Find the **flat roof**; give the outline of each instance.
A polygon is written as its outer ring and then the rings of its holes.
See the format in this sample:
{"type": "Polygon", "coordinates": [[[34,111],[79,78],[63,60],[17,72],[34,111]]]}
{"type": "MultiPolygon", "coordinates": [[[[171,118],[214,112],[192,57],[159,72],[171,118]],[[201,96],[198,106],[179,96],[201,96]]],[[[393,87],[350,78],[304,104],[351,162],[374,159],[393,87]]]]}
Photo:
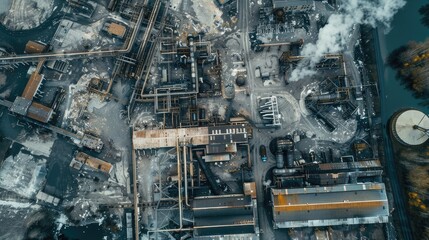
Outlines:
{"type": "Polygon", "coordinates": [[[133,143],[134,149],[147,149],[154,148],[171,147],[175,147],[177,142],[177,138],[186,138],[192,140],[192,144],[197,145],[206,145],[209,143],[208,136],[208,127],[200,127],[198,128],[189,128],[169,129],[147,130],[135,131],[133,134],[133,143]]]}
{"type": "Polygon", "coordinates": [[[52,109],[41,104],[33,101],[28,109],[27,114],[26,116],[35,120],[46,123],[49,121],[53,113],[53,109],[52,109]]]}
{"type": "Polygon", "coordinates": [[[209,135],[210,135],[209,142],[211,144],[217,144],[238,143],[243,143],[247,142],[248,138],[247,137],[247,130],[245,126],[243,125],[227,125],[223,126],[218,126],[208,127],[209,135]]]}
{"type": "Polygon", "coordinates": [[[259,239],[259,237],[255,236],[254,231],[254,227],[251,225],[237,225],[235,226],[224,226],[220,227],[202,228],[194,228],[194,232],[195,236],[191,239],[200,239],[221,240],[248,240],[259,239]]]}
{"type": "Polygon", "coordinates": [[[192,209],[194,213],[194,224],[193,228],[196,230],[195,234],[199,236],[208,235],[219,235],[234,234],[255,233],[255,206],[250,196],[242,195],[224,195],[226,196],[221,196],[199,197],[194,199],[192,203],[192,209]]]}
{"type": "Polygon", "coordinates": [[[113,166],[109,163],[102,160],[88,155],[82,152],[78,152],[75,157],[74,159],[96,170],[98,170],[109,174],[111,171],[113,166]]]}
{"type": "Polygon", "coordinates": [[[110,23],[107,30],[110,34],[115,35],[120,37],[124,37],[126,31],[126,27],[117,23],[110,23]]]}
{"type": "Polygon", "coordinates": [[[251,206],[251,199],[249,196],[243,195],[231,195],[233,196],[227,195],[222,196],[202,197],[194,198],[192,205],[194,211],[217,208],[215,209],[228,208],[240,207],[247,206],[251,206]]]}
{"type": "Polygon", "coordinates": [[[33,41],[29,40],[31,41],[28,41],[25,47],[25,52],[29,54],[37,53],[41,53],[47,50],[47,45],[37,42],[33,41]]]}
{"type": "Polygon", "coordinates": [[[31,100],[32,100],[38,89],[43,79],[43,75],[36,73],[38,72],[33,72],[30,77],[29,81],[28,81],[26,86],[21,96],[24,98],[31,100]]]}
{"type": "Polygon", "coordinates": [[[190,141],[194,145],[222,144],[239,143],[246,143],[248,139],[246,128],[240,125],[224,125],[226,126],[207,127],[187,128],[167,129],[147,130],[133,131],[133,143],[134,149],[145,149],[169,147],[175,147],[178,139],[185,139],[190,141]]]}
{"type": "Polygon", "coordinates": [[[313,4],[313,1],[311,0],[273,0],[273,8],[280,8],[291,7],[307,5],[313,4]]]}
{"type": "Polygon", "coordinates": [[[202,157],[205,161],[206,162],[215,162],[226,161],[230,161],[231,159],[231,158],[230,154],[217,154],[215,155],[206,155],[202,157]]]}
{"type": "Polygon", "coordinates": [[[30,106],[32,102],[32,101],[19,96],[17,97],[16,97],[10,109],[10,111],[18,114],[24,116],[26,116],[28,109],[30,106]]]}
{"type": "Polygon", "coordinates": [[[311,164],[304,166],[305,170],[307,170],[311,172],[324,172],[331,171],[329,172],[336,171],[343,171],[348,172],[357,170],[378,169],[382,169],[382,165],[378,159],[373,159],[375,160],[369,160],[350,162],[343,162],[327,163],[311,164]]]}
{"type": "Polygon", "coordinates": [[[227,143],[225,144],[213,144],[207,145],[206,150],[206,154],[217,154],[232,153],[236,153],[237,151],[237,147],[236,143],[227,143]]]}
{"type": "Polygon", "coordinates": [[[250,195],[254,200],[257,196],[256,189],[256,183],[254,182],[246,182],[242,185],[244,185],[244,194],[246,195],[250,195]]]}
{"type": "Polygon", "coordinates": [[[347,184],[328,187],[322,187],[291,189],[272,189],[271,194],[273,205],[273,211],[274,221],[277,227],[284,228],[337,225],[346,224],[356,224],[373,223],[377,222],[382,223],[388,221],[389,211],[385,187],[383,183],[368,183],[364,184],[347,184]]]}

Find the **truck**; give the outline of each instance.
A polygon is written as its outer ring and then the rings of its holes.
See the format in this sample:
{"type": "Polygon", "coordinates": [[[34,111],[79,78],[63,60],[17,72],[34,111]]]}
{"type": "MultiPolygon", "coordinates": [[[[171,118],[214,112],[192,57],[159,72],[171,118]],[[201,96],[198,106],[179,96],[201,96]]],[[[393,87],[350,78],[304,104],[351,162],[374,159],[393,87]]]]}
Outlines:
{"type": "Polygon", "coordinates": [[[261,145],[259,151],[262,162],[266,162],[267,160],[267,156],[266,147],[263,145],[261,145]]]}

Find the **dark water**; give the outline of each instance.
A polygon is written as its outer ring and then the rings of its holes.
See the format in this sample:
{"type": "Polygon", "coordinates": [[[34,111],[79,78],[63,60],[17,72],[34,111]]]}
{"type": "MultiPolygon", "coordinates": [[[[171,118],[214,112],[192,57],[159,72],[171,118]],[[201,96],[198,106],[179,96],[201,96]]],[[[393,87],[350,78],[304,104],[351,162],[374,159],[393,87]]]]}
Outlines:
{"type": "MultiPolygon", "coordinates": [[[[423,41],[429,37],[429,29],[420,23],[421,16],[418,12],[418,10],[421,6],[429,3],[429,1],[417,0],[407,0],[406,6],[399,11],[392,22],[392,30],[386,34],[384,44],[382,42],[382,51],[385,59],[389,53],[410,41],[423,41]]],[[[427,114],[429,113],[429,107],[421,106],[422,100],[414,98],[412,91],[404,88],[404,87],[396,77],[396,73],[391,67],[386,67],[385,70],[384,87],[386,103],[383,110],[388,118],[397,111],[401,109],[410,107],[419,109],[427,114]]]]}

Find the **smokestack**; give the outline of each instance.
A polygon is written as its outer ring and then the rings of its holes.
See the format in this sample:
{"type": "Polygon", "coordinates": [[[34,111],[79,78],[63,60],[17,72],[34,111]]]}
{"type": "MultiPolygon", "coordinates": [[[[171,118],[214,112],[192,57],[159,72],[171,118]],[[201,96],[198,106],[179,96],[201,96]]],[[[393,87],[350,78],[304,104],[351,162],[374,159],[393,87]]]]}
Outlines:
{"type": "MultiPolygon", "coordinates": [[[[347,0],[342,2],[339,12],[331,15],[328,20],[327,24],[319,30],[318,39],[315,43],[309,43],[305,44],[301,53],[304,58],[293,71],[289,81],[296,81],[313,75],[317,72],[314,70],[315,66],[325,54],[332,53],[340,53],[346,49],[351,39],[355,27],[361,24],[367,24],[376,27],[379,22],[388,29],[390,28],[390,22],[399,9],[407,3],[403,0],[347,0]]],[[[350,46],[354,46],[353,42],[350,46]]]]}

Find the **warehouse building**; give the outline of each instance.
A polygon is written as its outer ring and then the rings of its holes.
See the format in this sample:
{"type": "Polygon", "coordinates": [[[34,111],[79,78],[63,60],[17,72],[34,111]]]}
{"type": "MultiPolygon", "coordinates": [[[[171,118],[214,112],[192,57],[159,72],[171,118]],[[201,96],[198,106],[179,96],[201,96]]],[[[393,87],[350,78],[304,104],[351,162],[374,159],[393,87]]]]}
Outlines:
{"type": "Polygon", "coordinates": [[[240,239],[257,239],[258,228],[256,199],[252,199],[252,195],[226,195],[222,196],[214,196],[198,197],[193,200],[192,206],[194,214],[194,239],[228,239],[228,236],[241,237],[240,239]]]}
{"type": "Polygon", "coordinates": [[[310,0],[273,0],[273,9],[284,9],[285,12],[304,12],[309,11],[314,9],[315,7],[314,1],[310,0]]]}
{"type": "Polygon", "coordinates": [[[271,189],[271,198],[273,205],[273,212],[274,228],[280,228],[314,227],[338,225],[385,223],[388,222],[389,212],[388,202],[384,183],[367,183],[365,184],[347,184],[328,187],[319,187],[288,189],[271,189]]]}

